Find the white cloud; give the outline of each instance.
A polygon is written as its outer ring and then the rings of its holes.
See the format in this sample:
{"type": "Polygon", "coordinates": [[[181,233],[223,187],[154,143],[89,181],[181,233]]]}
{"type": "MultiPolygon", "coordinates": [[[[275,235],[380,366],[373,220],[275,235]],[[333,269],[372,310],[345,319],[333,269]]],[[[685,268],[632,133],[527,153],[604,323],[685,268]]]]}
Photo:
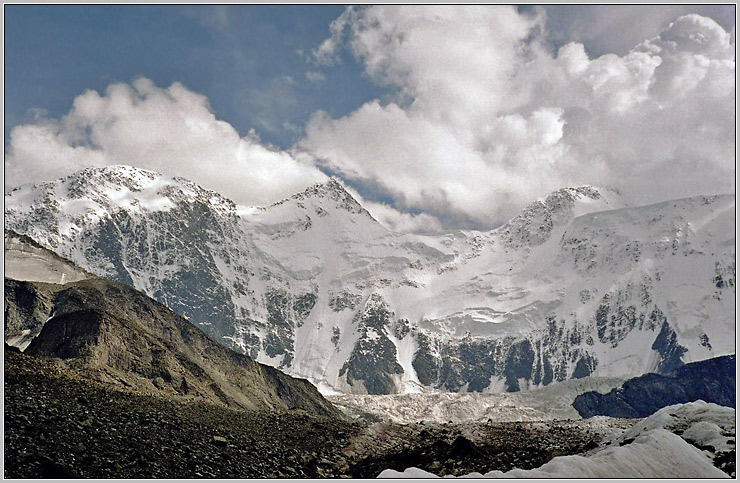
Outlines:
{"type": "Polygon", "coordinates": [[[356,20],[357,14],[356,7],[351,6],[346,8],[342,14],[330,24],[330,28],[331,36],[322,42],[320,46],[312,51],[314,64],[327,66],[340,63],[341,59],[339,55],[345,36],[345,29],[356,20]]]}
{"type": "MultiPolygon", "coordinates": [[[[304,130],[285,121],[281,113],[295,106],[296,78],[278,77],[249,103],[261,114],[263,132],[285,129],[304,136],[289,153],[263,146],[254,132],[242,137],[230,124],[216,119],[205,97],[177,84],[161,89],[146,79],[110,86],[103,95],[90,90],[77,97],[69,114],[57,120],[40,115],[11,131],[5,158],[6,187],[49,179],[89,165],[129,164],[188,177],[243,204],[265,204],[287,196],[327,177],[317,168],[328,169],[370,192],[375,189],[393,204],[368,203],[368,209],[391,229],[435,231],[441,221],[446,226],[492,226],[505,221],[530,202],[560,187],[587,184],[615,186],[636,203],[734,190],[735,81],[734,28],[729,32],[712,20],[696,15],[682,16],[666,26],[657,37],[642,39],[624,53],[589,57],[583,43],[569,42],[553,53],[548,43],[548,8],[523,13],[506,6],[375,6],[367,8],[350,7],[331,25],[331,36],[313,52],[317,65],[337,63],[342,49],[354,53],[374,81],[397,93],[390,103],[373,99],[345,117],[335,119],[323,112],[314,113],[304,130]]],[[[639,15],[636,5],[618,19],[624,25],[639,15]]],[[[305,74],[310,82],[323,82],[324,74],[316,70],[305,74]]],[[[626,36],[659,28],[652,20],[626,36]]],[[[582,22],[582,39],[596,34],[582,22]]]]}
{"type": "Polygon", "coordinates": [[[310,82],[318,85],[326,83],[327,78],[325,74],[321,72],[317,71],[308,71],[306,74],[306,79],[310,82]]]}
{"type": "Polygon", "coordinates": [[[437,234],[444,232],[443,227],[439,220],[435,217],[426,213],[413,214],[409,213],[404,213],[385,203],[379,203],[364,199],[357,190],[349,186],[343,186],[378,222],[391,231],[402,233],[437,234]]]}
{"type": "Polygon", "coordinates": [[[401,212],[390,206],[382,203],[371,202],[364,200],[363,205],[375,219],[391,231],[402,233],[437,234],[444,232],[443,227],[439,220],[435,217],[426,213],[413,214],[401,212]]]}
{"type": "Polygon", "coordinates": [[[253,132],[242,138],[229,123],[217,119],[210,109],[207,99],[176,82],[166,89],[157,87],[149,79],[141,78],[129,85],[121,83],[110,85],[103,96],[94,91],[87,91],[76,98],[69,113],[60,119],[40,119],[32,124],[20,125],[12,129],[5,159],[5,188],[28,182],[38,182],[67,174],[82,167],[127,164],[189,178],[208,188],[221,192],[242,204],[265,204],[288,196],[315,182],[325,180],[326,176],[316,168],[298,161],[288,153],[269,149],[261,144],[253,132]]]}
{"type": "MultiPolygon", "coordinates": [[[[375,81],[398,89],[405,102],[370,101],[349,115],[335,120],[320,111],[312,117],[298,146],[314,156],[315,162],[355,182],[378,186],[392,198],[397,208],[425,212],[443,219],[466,218],[491,226],[506,220],[525,204],[562,186],[585,184],[616,186],[637,204],[676,197],[734,191],[734,103],[735,65],[730,34],[714,21],[694,14],[678,18],[657,37],[644,41],[623,56],[612,54],[590,59],[581,43],[569,43],[553,54],[545,43],[543,9],[525,15],[505,6],[454,7],[376,6],[344,14],[341,27],[348,45],[375,81]]],[[[333,35],[329,51],[336,53],[341,36],[333,35]]]]}

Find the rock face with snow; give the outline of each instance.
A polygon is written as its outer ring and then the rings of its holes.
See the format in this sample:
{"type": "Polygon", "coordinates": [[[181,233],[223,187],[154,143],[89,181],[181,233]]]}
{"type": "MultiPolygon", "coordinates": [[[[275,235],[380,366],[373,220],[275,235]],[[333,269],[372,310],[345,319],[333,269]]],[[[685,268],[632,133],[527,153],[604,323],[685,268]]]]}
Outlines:
{"type": "Polygon", "coordinates": [[[462,231],[443,236],[398,235],[385,229],[334,179],[268,207],[246,208],[181,178],[170,178],[135,168],[120,166],[85,170],[53,182],[20,187],[6,194],[6,228],[25,234],[91,272],[133,286],[180,313],[222,343],[258,360],[312,381],[324,392],[387,394],[427,390],[500,392],[514,391],[587,376],[630,377],[653,371],[670,372],[686,362],[734,353],[735,266],[734,195],[693,198],[628,208],[616,192],[592,187],[566,188],[530,205],[508,223],[489,232],[462,231]]]}
{"type": "Polygon", "coordinates": [[[647,417],[665,406],[699,400],[735,408],[736,385],[735,381],[736,359],[733,355],[720,357],[684,365],[669,375],[648,374],[626,381],[619,387],[606,394],[590,391],[576,397],[573,404],[580,416],[585,418],[600,415],[625,418],[647,417]]]}

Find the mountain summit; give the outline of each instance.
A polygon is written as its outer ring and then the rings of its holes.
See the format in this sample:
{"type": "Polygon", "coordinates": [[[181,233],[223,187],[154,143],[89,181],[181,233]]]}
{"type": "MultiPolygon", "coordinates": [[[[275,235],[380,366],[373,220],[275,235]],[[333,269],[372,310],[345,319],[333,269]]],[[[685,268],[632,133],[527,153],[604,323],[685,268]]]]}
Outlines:
{"type": "MultiPolygon", "coordinates": [[[[372,218],[369,212],[363,207],[356,200],[344,187],[336,178],[330,178],[328,181],[311,186],[301,193],[293,195],[290,199],[299,202],[310,200],[322,200],[329,199],[335,202],[335,207],[352,213],[359,214],[372,218]]],[[[284,200],[271,206],[275,206],[281,204],[288,200],[284,200]]]]}
{"type": "Polygon", "coordinates": [[[501,228],[484,232],[466,231],[440,236],[402,235],[391,233],[376,222],[336,180],[330,180],[266,208],[247,209],[181,178],[169,178],[135,168],[115,167],[89,170],[50,183],[21,187],[6,195],[6,228],[25,234],[91,272],[133,286],[178,312],[222,343],[263,362],[308,379],[325,392],[382,393],[436,390],[500,392],[517,390],[590,375],[631,377],[652,371],[669,372],[684,363],[734,353],[735,252],[734,247],[734,195],[691,198],[629,208],[615,191],[588,186],[562,189],[528,207],[501,228]]]}
{"type": "Polygon", "coordinates": [[[563,188],[552,193],[542,201],[537,201],[524,208],[521,213],[497,230],[511,247],[526,245],[530,246],[542,244],[548,239],[554,227],[561,226],[569,222],[574,218],[591,212],[625,208],[625,204],[616,190],[608,189],[600,189],[590,186],[583,186],[574,188],[563,188]]]}

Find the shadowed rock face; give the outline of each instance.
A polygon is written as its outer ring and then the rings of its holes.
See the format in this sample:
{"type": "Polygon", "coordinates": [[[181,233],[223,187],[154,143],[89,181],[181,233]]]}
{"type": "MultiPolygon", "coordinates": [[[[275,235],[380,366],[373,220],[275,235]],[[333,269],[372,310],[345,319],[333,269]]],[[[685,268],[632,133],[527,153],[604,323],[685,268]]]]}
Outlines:
{"type": "Polygon", "coordinates": [[[26,298],[12,298],[6,289],[6,312],[13,312],[19,324],[25,319],[41,316],[48,320],[24,352],[32,355],[63,360],[67,366],[95,379],[128,387],[144,392],[198,397],[232,407],[247,409],[301,409],[319,415],[339,415],[338,411],[306,380],[290,377],[271,367],[260,364],[215,342],[185,319],[141,293],[120,283],[101,279],[92,279],[63,285],[50,285],[6,280],[6,284],[13,285],[15,293],[23,293],[26,298]],[[33,312],[21,307],[36,307],[33,312]],[[33,299],[40,299],[45,303],[36,303],[33,299]]]}
{"type": "Polygon", "coordinates": [[[590,392],[579,395],[572,404],[582,417],[586,418],[599,415],[627,418],[647,417],[665,406],[699,400],[735,408],[736,371],[735,354],[684,365],[667,375],[649,374],[628,380],[621,386],[606,394],[590,392]]]}
{"type": "Polygon", "coordinates": [[[5,308],[4,313],[4,331],[6,343],[24,350],[30,342],[40,331],[51,310],[52,302],[52,295],[60,286],[49,285],[41,283],[31,283],[5,278],[4,293],[5,308]]]}

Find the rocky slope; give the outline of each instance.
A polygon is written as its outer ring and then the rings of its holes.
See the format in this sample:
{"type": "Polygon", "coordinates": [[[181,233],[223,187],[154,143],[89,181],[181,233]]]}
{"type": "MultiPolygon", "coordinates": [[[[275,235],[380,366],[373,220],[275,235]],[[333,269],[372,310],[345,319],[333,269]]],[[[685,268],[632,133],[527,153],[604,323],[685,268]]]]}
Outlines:
{"type": "Polygon", "coordinates": [[[605,394],[589,391],[576,397],[573,404],[580,416],[586,418],[598,415],[633,418],[646,417],[666,406],[700,400],[728,407],[735,408],[736,402],[736,359],[733,355],[721,357],[684,365],[668,375],[648,374],[626,381],[620,386],[605,394]]]}
{"type": "Polygon", "coordinates": [[[328,477],[338,476],[346,465],[346,457],[341,451],[360,427],[341,419],[320,416],[302,411],[246,411],[229,408],[200,399],[187,399],[177,396],[144,394],[88,379],[55,363],[10,350],[6,346],[4,388],[4,477],[9,478],[230,478],[328,477]]]}
{"type": "Polygon", "coordinates": [[[142,394],[113,384],[94,381],[55,363],[5,348],[5,386],[4,477],[11,478],[316,478],[348,476],[374,479],[385,468],[403,469],[409,462],[440,474],[458,474],[478,468],[507,470],[514,467],[533,468],[556,455],[600,446],[605,438],[620,434],[631,425],[629,420],[602,419],[597,425],[593,421],[537,423],[487,423],[411,425],[365,425],[330,417],[319,416],[302,411],[244,411],[198,399],[162,394],[142,394]]]}
{"type": "Polygon", "coordinates": [[[290,377],[271,367],[260,364],[213,341],[199,329],[180,316],[136,290],[114,281],[96,278],[62,285],[40,285],[33,282],[6,281],[6,285],[15,288],[14,293],[25,293],[28,297],[16,299],[6,296],[6,311],[28,315],[27,307],[47,307],[47,312],[39,319],[47,321],[25,350],[27,354],[63,360],[66,366],[97,380],[134,388],[143,392],[176,394],[209,400],[232,407],[250,409],[302,409],[317,414],[337,416],[338,412],[316,390],[308,381],[290,377]]]}
{"type": "Polygon", "coordinates": [[[734,195],[690,198],[641,207],[627,207],[616,192],[592,187],[566,188],[530,205],[503,227],[489,232],[464,231],[442,236],[399,235],[386,231],[334,179],[269,207],[247,208],[180,178],[167,178],[148,171],[121,166],[86,170],[53,182],[20,187],[6,195],[6,227],[27,235],[92,272],[135,287],[179,313],[224,344],[263,362],[312,381],[325,393],[385,394],[426,391],[487,392],[514,391],[587,376],[631,377],[653,371],[668,373],[684,363],[734,353],[735,268],[734,195]]]}

